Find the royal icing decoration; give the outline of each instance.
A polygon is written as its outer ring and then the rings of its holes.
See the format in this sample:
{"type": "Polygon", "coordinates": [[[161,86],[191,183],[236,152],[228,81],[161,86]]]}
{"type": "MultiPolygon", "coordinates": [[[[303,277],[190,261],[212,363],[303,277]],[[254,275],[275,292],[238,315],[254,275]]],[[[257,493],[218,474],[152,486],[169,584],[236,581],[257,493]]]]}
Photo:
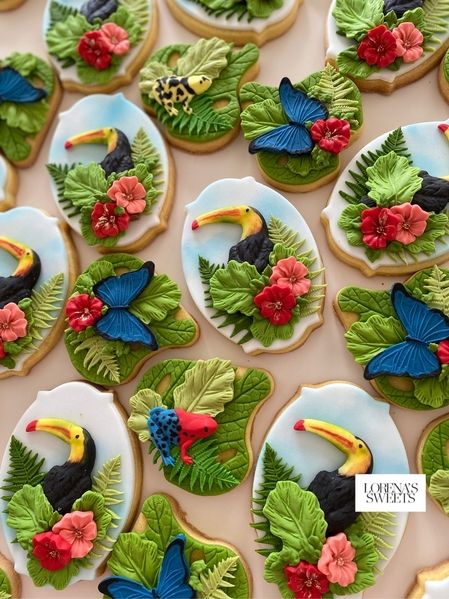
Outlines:
{"type": "Polygon", "coordinates": [[[426,475],[426,481],[428,493],[446,515],[449,515],[449,494],[448,490],[449,470],[449,456],[447,450],[447,444],[449,437],[449,420],[447,416],[443,416],[431,422],[425,429],[418,444],[417,463],[418,471],[426,475]]]}
{"type": "Polygon", "coordinates": [[[18,183],[17,175],[13,169],[0,154],[0,212],[7,210],[15,205],[17,187],[18,183]]]}
{"type": "Polygon", "coordinates": [[[414,585],[409,591],[407,595],[407,599],[444,599],[448,596],[449,590],[449,563],[446,561],[432,567],[425,568],[417,572],[416,577],[416,581],[414,585]]]}

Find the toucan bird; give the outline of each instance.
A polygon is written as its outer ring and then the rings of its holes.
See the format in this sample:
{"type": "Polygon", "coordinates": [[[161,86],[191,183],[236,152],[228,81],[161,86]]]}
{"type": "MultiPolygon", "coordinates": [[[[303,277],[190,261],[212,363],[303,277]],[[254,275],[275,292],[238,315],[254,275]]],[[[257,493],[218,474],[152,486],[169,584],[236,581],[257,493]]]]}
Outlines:
{"type": "Polygon", "coordinates": [[[73,503],[92,487],[91,473],[95,463],[96,453],[95,443],[87,430],[78,425],[66,420],[57,418],[40,418],[29,423],[26,428],[26,432],[43,431],[51,434],[70,445],[70,453],[68,459],[64,464],[53,466],[45,476],[41,484],[45,495],[54,509],[61,514],[70,513],[73,503]]]}
{"type": "Polygon", "coordinates": [[[324,513],[325,519],[328,525],[325,536],[332,536],[342,532],[356,520],[358,514],[355,510],[355,474],[368,474],[372,472],[373,464],[373,459],[371,451],[365,442],[340,426],[313,419],[304,419],[296,422],[294,429],[298,431],[305,431],[314,433],[325,439],[345,454],[347,458],[341,467],[333,471],[320,471],[309,485],[308,490],[315,494],[324,513]]]}
{"type": "Polygon", "coordinates": [[[21,300],[30,296],[32,290],[40,275],[41,269],[41,262],[37,253],[29,247],[19,242],[6,237],[0,236],[0,247],[6,251],[18,260],[17,267],[11,275],[7,277],[0,277],[0,309],[10,302],[18,303],[21,300]]]}
{"type": "Polygon", "coordinates": [[[98,19],[103,20],[107,19],[111,14],[117,11],[118,7],[118,0],[87,0],[83,4],[80,9],[80,13],[84,16],[89,23],[93,23],[94,19],[98,19]]]}
{"type": "Polygon", "coordinates": [[[423,5],[423,0],[384,0],[384,6],[383,11],[385,15],[392,11],[394,11],[397,17],[400,18],[408,11],[414,10],[416,8],[421,8],[423,5]]]}
{"type": "Polygon", "coordinates": [[[107,154],[100,165],[104,170],[107,176],[113,173],[119,173],[134,168],[134,163],[131,156],[131,146],[127,137],[121,130],[111,127],[105,127],[98,129],[90,130],[74,136],[68,139],[64,144],[65,149],[69,149],[76,145],[85,144],[107,144],[107,154]]]}
{"type": "Polygon", "coordinates": [[[241,240],[235,245],[230,248],[228,261],[233,260],[239,262],[247,262],[254,265],[259,272],[262,272],[268,264],[270,254],[273,249],[274,245],[269,237],[267,225],[265,219],[259,211],[247,205],[240,205],[216,210],[203,214],[193,221],[191,226],[193,231],[206,224],[221,222],[226,223],[235,223],[241,225],[242,229],[242,233],[241,240]]]}

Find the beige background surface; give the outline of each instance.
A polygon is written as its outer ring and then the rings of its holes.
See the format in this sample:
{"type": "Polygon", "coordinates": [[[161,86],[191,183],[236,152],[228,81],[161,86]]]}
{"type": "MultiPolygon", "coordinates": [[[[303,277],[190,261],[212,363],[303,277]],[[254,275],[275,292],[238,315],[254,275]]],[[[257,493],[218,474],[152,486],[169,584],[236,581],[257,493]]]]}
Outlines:
{"type": "MultiPolygon", "coordinates": [[[[155,260],[158,270],[167,273],[179,283],[183,291],[183,303],[200,323],[201,339],[191,348],[163,353],[157,360],[173,357],[194,358],[223,357],[245,366],[258,366],[271,370],[276,383],[276,392],[257,415],[253,439],[254,451],[258,452],[266,432],[277,412],[291,397],[299,385],[336,379],[352,381],[372,393],[372,389],[362,376],[362,372],[345,348],[342,329],[332,309],[332,301],[338,289],[348,284],[367,284],[377,288],[389,287],[391,279],[378,277],[367,280],[359,272],[337,260],[329,251],[319,217],[332,188],[331,184],[307,195],[285,194],[305,217],[317,240],[327,271],[328,284],[324,325],[314,333],[303,347],[284,355],[250,357],[207,324],[191,301],[182,274],[179,248],[185,205],[193,200],[206,185],[218,178],[252,176],[262,181],[254,158],[249,155],[246,143],[241,134],[233,143],[217,153],[200,157],[173,150],[177,173],[177,191],[168,230],[138,255],[143,258],[155,260]]],[[[277,588],[262,581],[263,558],[255,554],[254,531],[248,527],[252,477],[237,489],[220,497],[204,498],[193,496],[169,484],[148,459],[144,459],[144,496],[156,491],[166,491],[178,499],[193,524],[212,537],[225,539],[237,545],[248,562],[253,573],[255,599],[279,598],[277,588]]],[[[365,595],[366,599],[404,597],[418,569],[449,558],[449,520],[429,500],[427,514],[412,514],[401,546],[384,574],[365,595]]],[[[286,75],[296,82],[322,67],[324,56],[324,29],[329,0],[305,0],[295,25],[287,34],[261,48],[260,82],[275,85],[286,75]]],[[[342,166],[364,145],[379,134],[407,123],[447,118],[448,107],[437,89],[437,71],[433,70],[419,81],[396,92],[390,97],[364,93],[365,124],[362,135],[354,145],[342,154],[342,166]]],[[[0,448],[2,452],[19,417],[34,399],[39,389],[50,389],[64,382],[80,378],[72,367],[62,341],[24,378],[15,377],[0,382],[1,415],[0,428],[0,448]]],[[[28,0],[22,7],[10,13],[0,13],[0,56],[15,50],[35,52],[45,57],[45,47],[41,39],[41,21],[45,0],[28,0]]],[[[17,205],[34,205],[56,214],[45,166],[54,123],[35,165],[21,172],[17,205]]],[[[446,411],[442,410],[420,413],[392,407],[391,411],[406,445],[411,467],[415,472],[415,450],[419,435],[428,422],[446,411]]],[[[157,47],[180,41],[191,42],[196,38],[171,18],[162,0],[158,0],[161,15],[157,47]]],[[[67,598],[99,596],[95,582],[77,584],[58,594],[67,598]]],[[[38,589],[23,577],[23,596],[30,599],[56,596],[58,592],[48,588],[38,589]]],[[[83,269],[98,255],[75,234],[74,238],[83,269]]],[[[125,408],[139,377],[117,390],[119,397],[125,408]]],[[[128,98],[140,104],[135,80],[124,92],[128,98]]],[[[65,93],[61,109],[67,109],[79,98],[78,94],[65,93]]],[[[0,550],[6,549],[2,538],[0,550]]]]}

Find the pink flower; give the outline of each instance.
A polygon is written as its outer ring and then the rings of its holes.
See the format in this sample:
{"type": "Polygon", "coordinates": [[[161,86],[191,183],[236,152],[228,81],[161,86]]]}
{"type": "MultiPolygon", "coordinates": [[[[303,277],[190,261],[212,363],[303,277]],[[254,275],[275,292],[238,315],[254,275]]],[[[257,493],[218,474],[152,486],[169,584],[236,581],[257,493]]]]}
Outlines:
{"type": "Polygon", "coordinates": [[[270,279],[270,283],[273,284],[283,285],[289,287],[295,297],[301,296],[305,294],[309,291],[312,282],[307,278],[308,272],[308,268],[301,262],[292,256],[285,259],[280,260],[273,269],[270,279]]]}
{"type": "Polygon", "coordinates": [[[24,312],[20,309],[16,303],[10,302],[0,309],[0,340],[4,342],[12,342],[26,335],[27,327],[27,321],[24,312]]]}
{"type": "Polygon", "coordinates": [[[110,52],[117,55],[124,55],[129,51],[130,45],[128,38],[128,34],[126,30],[114,23],[105,23],[99,30],[110,52]]]}
{"type": "Polygon", "coordinates": [[[449,362],[449,340],[442,340],[438,345],[438,347],[436,353],[437,357],[441,364],[448,364],[449,362]]]}
{"type": "Polygon", "coordinates": [[[410,63],[419,59],[423,53],[422,43],[424,39],[422,34],[412,22],[404,22],[394,29],[392,32],[396,39],[396,50],[397,56],[402,57],[403,63],[410,63]]]}
{"type": "Polygon", "coordinates": [[[146,207],[146,191],[143,185],[141,184],[136,176],[124,176],[114,182],[107,192],[108,197],[126,210],[129,215],[141,213],[146,207]]]}
{"type": "Polygon", "coordinates": [[[75,511],[64,515],[62,519],[54,525],[52,529],[53,533],[59,534],[70,546],[71,558],[83,558],[90,552],[93,546],[92,540],[96,539],[97,533],[97,527],[93,518],[95,514],[91,511],[84,512],[80,511],[75,511]]]}
{"type": "Polygon", "coordinates": [[[390,208],[391,213],[392,213],[399,218],[398,228],[395,239],[405,245],[411,244],[424,233],[427,225],[427,221],[429,217],[429,213],[425,212],[419,205],[413,205],[409,203],[404,203],[390,208]]]}
{"type": "Polygon", "coordinates": [[[356,552],[344,533],[340,533],[328,538],[322,548],[322,552],[319,560],[317,566],[320,571],[325,574],[330,582],[339,584],[340,586],[345,587],[354,582],[356,574],[358,569],[354,559],[356,552]]]}

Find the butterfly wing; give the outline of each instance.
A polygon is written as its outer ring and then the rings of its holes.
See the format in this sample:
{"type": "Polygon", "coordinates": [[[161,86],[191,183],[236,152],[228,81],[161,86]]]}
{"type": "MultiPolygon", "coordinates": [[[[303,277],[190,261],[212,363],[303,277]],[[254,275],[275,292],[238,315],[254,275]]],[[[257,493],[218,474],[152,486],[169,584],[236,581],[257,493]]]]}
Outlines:
{"type": "Polygon", "coordinates": [[[154,350],[158,349],[158,344],[154,335],[143,323],[126,309],[110,308],[96,323],[94,327],[97,333],[108,340],[120,340],[129,343],[139,343],[147,346],[154,350]]]}
{"type": "Polygon", "coordinates": [[[369,361],[365,368],[364,377],[369,380],[381,375],[402,376],[409,376],[416,379],[438,375],[441,370],[441,366],[436,355],[427,348],[425,344],[418,341],[408,340],[403,342],[396,344],[384,350],[369,361]]]}
{"type": "Polygon", "coordinates": [[[48,95],[45,89],[35,87],[24,77],[17,71],[10,67],[5,67],[0,70],[0,101],[9,101],[17,103],[31,103],[39,100],[48,95]]]}
{"type": "Polygon", "coordinates": [[[195,597],[195,592],[190,585],[186,582],[189,576],[189,570],[184,555],[185,539],[184,535],[178,535],[170,544],[167,548],[162,563],[158,583],[156,590],[157,596],[161,599],[191,599],[195,597]]]}
{"type": "Polygon", "coordinates": [[[308,121],[314,122],[320,119],[326,119],[328,115],[328,111],[324,104],[317,100],[309,97],[305,93],[300,90],[295,88],[286,76],[281,81],[279,88],[279,95],[282,106],[290,122],[296,124],[303,125],[308,121]]]}
{"type": "Polygon", "coordinates": [[[110,307],[115,308],[119,308],[128,307],[133,300],[140,295],[151,280],[154,274],[154,262],[146,262],[142,267],[134,271],[131,271],[118,276],[111,276],[101,281],[94,286],[94,294],[98,297],[110,307]]]}
{"type": "Polygon", "coordinates": [[[290,124],[280,126],[260,136],[252,141],[249,146],[249,152],[253,154],[262,151],[269,151],[275,153],[286,153],[295,156],[307,153],[311,151],[314,144],[307,129],[303,125],[290,124]]]}
{"type": "Polygon", "coordinates": [[[409,337],[418,340],[425,344],[435,343],[449,338],[449,320],[444,313],[439,310],[430,308],[423,302],[413,297],[405,288],[402,284],[398,283],[393,286],[391,293],[392,301],[395,310],[409,337]]]}
{"type": "Polygon", "coordinates": [[[99,592],[113,599],[152,599],[153,597],[152,591],[148,589],[143,585],[130,579],[124,577],[114,576],[115,577],[110,577],[103,580],[99,583],[98,588],[99,592]]]}

